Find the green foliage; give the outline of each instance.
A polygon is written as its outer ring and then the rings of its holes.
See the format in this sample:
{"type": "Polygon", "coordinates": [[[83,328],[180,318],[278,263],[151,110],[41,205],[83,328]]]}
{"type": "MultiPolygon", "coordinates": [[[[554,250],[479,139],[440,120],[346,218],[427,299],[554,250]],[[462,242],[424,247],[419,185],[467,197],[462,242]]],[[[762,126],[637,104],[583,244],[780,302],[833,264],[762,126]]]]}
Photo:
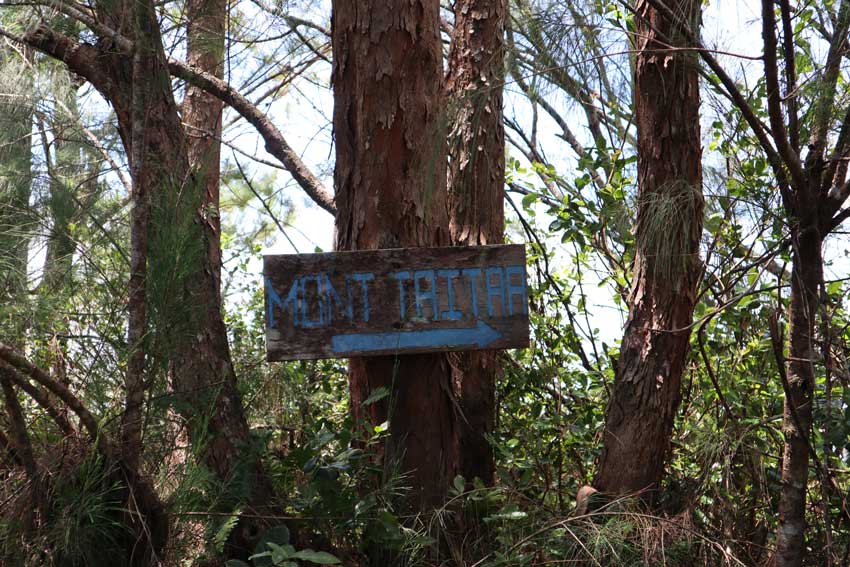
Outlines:
{"type": "Polygon", "coordinates": [[[45,539],[50,542],[53,552],[53,560],[60,565],[89,565],[93,567],[120,564],[125,560],[124,545],[131,534],[123,521],[122,488],[114,478],[114,471],[107,470],[99,458],[87,457],[68,479],[61,479],[54,487],[55,492],[52,509],[48,516],[45,539]]]}
{"type": "MultiPolygon", "coordinates": [[[[205,255],[202,220],[211,214],[185,180],[168,179],[151,207],[147,351],[150,386],[145,400],[143,470],[149,472],[172,520],[167,565],[219,562],[243,512],[260,516],[265,523],[249,561],[228,560],[229,567],[379,564],[431,567],[438,549],[457,563],[481,567],[558,565],[762,565],[772,560],[782,462],[784,395],[772,332],[787,340],[793,219],[785,215],[770,162],[738,108],[728,105],[710,69],[704,69],[705,209],[703,234],[689,222],[698,199],[696,188],[673,183],[638,196],[631,80],[636,14],[616,2],[511,2],[506,106],[510,109],[508,240],[528,243],[532,348],[499,355],[498,426],[488,435],[497,459],[497,486],[487,488],[477,479],[451,478],[448,502],[437,510],[414,514],[400,505],[409,490],[409,473],[383,461],[378,441],[393,433],[388,422],[357,430],[349,418],[347,373],[344,360],[266,364],[260,263],[263,250],[300,221],[288,174],[253,167],[250,185],[226,157],[222,177],[225,318],[241,401],[252,429],[230,478],[220,480],[201,464],[203,449],[213,445],[210,408],[201,408],[189,425],[178,415],[187,407],[167,386],[170,361],[205,312],[190,293],[205,255]],[[592,496],[584,514],[576,510],[575,494],[593,479],[608,395],[616,373],[635,253],[651,258],[657,280],[677,271],[687,238],[700,239],[704,273],[664,482],[651,509],[640,500],[592,496]],[[262,507],[248,502],[258,460],[269,473],[275,497],[262,507]],[[310,544],[296,545],[287,525],[297,529],[310,544]],[[573,130],[580,147],[570,144],[564,124],[573,130]]],[[[102,152],[120,165],[126,162],[112,116],[64,68],[37,55],[26,63],[4,44],[0,63],[0,341],[16,343],[40,367],[61,378],[114,439],[119,439],[124,398],[130,200],[102,152]],[[101,148],[93,147],[83,127],[97,138],[101,148]]],[[[126,494],[120,475],[92,455],[81,438],[66,439],[44,409],[22,394],[29,434],[45,479],[35,494],[6,447],[0,454],[0,560],[3,565],[122,565],[132,544],[126,494]],[[27,525],[30,494],[43,495],[47,513],[27,525]]],[[[850,433],[847,237],[838,233],[827,241],[827,263],[812,363],[816,372],[807,517],[808,565],[842,564],[850,547],[846,526],[850,433]]],[[[308,65],[327,56],[326,36],[302,24],[269,41],[265,31],[282,26],[289,11],[323,9],[319,4],[292,1],[266,6],[231,5],[228,57],[250,57],[227,67],[233,85],[245,82],[263,105],[296,90],[289,82],[305,68],[304,82],[325,82],[326,71],[308,65]]],[[[795,6],[792,22],[802,145],[810,138],[812,117],[830,118],[829,144],[835,144],[850,93],[844,66],[833,106],[817,102],[824,87],[824,32],[831,30],[836,2],[795,6]]],[[[758,63],[735,77],[756,118],[767,125],[767,85],[758,63]]],[[[93,45],[91,33],[65,16],[42,13],[44,21],[93,45]]],[[[35,11],[7,6],[0,10],[0,25],[17,33],[35,11]]],[[[222,137],[248,151],[239,123],[222,137]]],[[[380,403],[392,394],[377,387],[363,403],[380,403]]],[[[182,19],[182,7],[164,2],[160,13],[182,19]]],[[[220,391],[211,387],[203,399],[215,400],[220,391]]],[[[166,30],[166,43],[183,39],[166,30]]],[[[4,412],[0,431],[10,431],[4,412]]]]}
{"type": "Polygon", "coordinates": [[[255,566],[263,566],[267,565],[277,567],[297,567],[304,562],[323,565],[332,565],[339,564],[340,560],[330,553],[324,552],[318,552],[311,549],[296,551],[292,545],[286,544],[280,545],[271,541],[267,541],[264,546],[269,549],[266,551],[262,551],[251,556],[255,566]]]}
{"type": "MultiPolygon", "coordinates": [[[[151,203],[147,271],[147,295],[150,357],[156,362],[152,367],[164,369],[174,352],[183,345],[205,316],[205,307],[192,300],[190,293],[191,284],[197,277],[197,273],[204,268],[205,246],[206,241],[198,214],[202,191],[176,183],[163,187],[163,198],[151,203]]],[[[186,182],[198,184],[198,179],[186,182]]]]}
{"type": "Polygon", "coordinates": [[[694,263],[695,259],[689,250],[693,242],[698,241],[700,237],[699,226],[693,223],[702,207],[703,199],[701,189],[683,181],[673,181],[651,191],[647,190],[638,199],[638,213],[635,234],[637,235],[636,246],[645,260],[649,263],[654,281],[668,281],[685,271],[686,266],[694,263]]]}
{"type": "Polygon", "coordinates": [[[0,520],[0,552],[4,565],[49,565],[99,567],[130,565],[125,552],[132,539],[132,534],[124,521],[124,489],[116,479],[115,471],[105,467],[102,460],[96,456],[75,454],[75,448],[63,457],[69,462],[57,463],[50,480],[46,478],[38,496],[25,485],[19,487],[19,492],[12,498],[7,498],[3,516],[0,520]],[[24,516],[8,516],[9,512],[19,510],[21,514],[31,514],[36,503],[35,497],[49,503],[41,523],[33,530],[18,520],[24,516]]]}

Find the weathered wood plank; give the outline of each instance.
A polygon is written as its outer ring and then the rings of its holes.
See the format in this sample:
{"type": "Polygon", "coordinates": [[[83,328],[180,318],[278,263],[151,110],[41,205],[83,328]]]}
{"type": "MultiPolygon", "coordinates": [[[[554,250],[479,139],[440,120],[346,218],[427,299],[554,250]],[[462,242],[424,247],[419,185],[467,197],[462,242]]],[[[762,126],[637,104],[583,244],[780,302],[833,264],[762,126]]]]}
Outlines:
{"type": "Polygon", "coordinates": [[[462,350],[519,348],[528,346],[528,306],[524,247],[520,245],[401,249],[293,255],[264,256],[265,308],[267,359],[271,361],[462,350]]]}

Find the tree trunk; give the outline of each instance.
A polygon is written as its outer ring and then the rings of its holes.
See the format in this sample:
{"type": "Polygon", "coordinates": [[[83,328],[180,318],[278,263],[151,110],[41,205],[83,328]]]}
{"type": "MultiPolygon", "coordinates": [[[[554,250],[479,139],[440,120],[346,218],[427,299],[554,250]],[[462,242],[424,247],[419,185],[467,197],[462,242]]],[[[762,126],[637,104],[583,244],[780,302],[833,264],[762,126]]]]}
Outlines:
{"type": "MultiPolygon", "coordinates": [[[[699,123],[699,85],[695,55],[685,52],[667,52],[657,39],[659,31],[675,43],[684,43],[680,29],[644,0],[638,3],[637,33],[638,49],[635,80],[635,112],[638,135],[638,190],[636,243],[629,316],[624,333],[617,372],[607,409],[602,452],[593,485],[603,492],[618,494],[657,488],[661,479],[680,396],[680,385],[689,347],[690,328],[700,274],[699,243],[702,227],[701,153],[699,123]]],[[[700,4],[694,0],[679,0],[670,7],[694,28],[699,19],[700,4]]]]}
{"type": "MultiPolygon", "coordinates": [[[[128,303],[130,352],[126,375],[126,402],[122,418],[121,453],[128,469],[142,471],[141,452],[145,400],[157,374],[167,369],[193,442],[207,467],[233,490],[228,492],[228,511],[244,503],[272,505],[272,487],[269,477],[261,469],[258,455],[245,455],[251,450],[250,431],[241,406],[222,317],[217,275],[218,263],[217,227],[206,204],[210,201],[204,183],[196,183],[189,162],[186,141],[174,99],[154,6],[149,2],[124,2],[98,12],[98,17],[136,44],[133,53],[122,39],[104,38],[98,45],[116,47],[104,50],[89,44],[80,44],[42,25],[27,33],[26,42],[67,63],[78,74],[86,78],[113,104],[118,120],[118,130],[128,155],[133,184],[131,223],[131,262],[128,303]]],[[[244,557],[253,549],[256,522],[242,522],[231,532],[229,554],[244,557]]]]}
{"type": "MultiPolygon", "coordinates": [[[[445,134],[441,92],[442,62],[439,29],[439,1],[433,0],[393,3],[370,0],[363,2],[334,0],[332,21],[336,197],[336,248],[346,250],[448,245],[449,239],[446,203],[445,134]]],[[[456,426],[449,364],[446,355],[352,358],[349,369],[351,410],[355,423],[369,427],[389,420],[390,436],[385,445],[385,469],[411,474],[405,481],[413,487],[405,506],[411,510],[428,510],[443,504],[447,486],[457,471],[456,426]],[[366,398],[380,386],[391,392],[387,400],[364,406],[366,398]]]]}
{"type": "MultiPolygon", "coordinates": [[[[150,355],[150,326],[148,306],[149,291],[148,268],[152,205],[160,201],[167,191],[179,191],[186,179],[186,155],[167,70],[153,2],[140,2],[125,8],[124,15],[132,15],[133,28],[136,50],[131,58],[117,58],[110,73],[124,79],[113,86],[112,102],[119,120],[119,129],[128,157],[133,187],[130,227],[130,275],[128,287],[128,344],[130,351],[125,374],[125,407],[121,423],[121,454],[123,467],[133,473],[127,483],[132,487],[149,484],[142,462],[144,404],[152,383],[152,372],[145,362],[150,355]]],[[[150,531],[150,540],[146,542],[154,556],[159,555],[168,541],[169,529],[167,515],[156,493],[147,495],[147,502],[140,497],[140,531],[150,531]]]]}
{"type": "MultiPolygon", "coordinates": [[[[449,112],[449,157],[448,176],[450,229],[453,243],[459,245],[502,244],[504,232],[504,179],[505,159],[502,96],[504,77],[504,29],[506,9],[504,0],[458,0],[454,6],[454,30],[449,57],[449,70],[446,87],[449,112]]],[[[496,379],[500,371],[495,351],[457,353],[451,356],[453,383],[461,412],[458,424],[460,473],[469,481],[477,477],[487,485],[492,485],[494,478],[494,458],[492,448],[486,436],[493,432],[496,410],[495,395],[496,379]]]]}
{"type": "Polygon", "coordinates": [[[161,330],[151,333],[163,316],[161,309],[149,310],[150,299],[157,295],[150,282],[150,264],[157,261],[155,248],[150,243],[158,237],[156,222],[152,219],[155,207],[162,207],[171,194],[182,194],[188,179],[187,161],[183,136],[173,97],[154,8],[151,2],[140,2],[126,9],[133,19],[133,38],[136,43],[136,52],[130,57],[116,57],[110,73],[130,82],[116,82],[110,97],[118,117],[120,134],[127,152],[133,187],[130,233],[130,275],[128,289],[128,345],[130,350],[125,377],[125,409],[122,418],[122,456],[132,469],[141,470],[142,441],[144,405],[154,373],[150,359],[154,356],[152,338],[161,336],[161,330]]]}
{"type": "MultiPolygon", "coordinates": [[[[102,52],[89,44],[81,44],[42,25],[38,25],[25,33],[25,41],[30,45],[65,63],[78,74],[88,79],[114,106],[119,119],[119,133],[128,151],[130,166],[134,173],[134,204],[131,222],[131,269],[128,299],[130,315],[128,326],[130,345],[141,345],[146,330],[145,270],[147,224],[145,214],[148,195],[157,187],[157,175],[181,171],[172,167],[180,158],[171,139],[159,137],[158,123],[168,116],[167,105],[157,104],[171,97],[170,85],[153,7],[149,2],[121,6],[112,16],[122,32],[138,28],[146,39],[136,58],[136,77],[145,76],[147,80],[132,82],[133,70],[127,58],[112,52],[102,52]],[[131,120],[134,113],[151,119],[153,136],[141,135],[141,122],[131,120]],[[144,164],[139,158],[150,154],[158,157],[157,149],[162,148],[167,160],[144,164]],[[159,46],[159,57],[149,49],[151,44],[159,46]],[[134,138],[148,145],[143,149],[142,143],[132,144],[134,138]],[[151,112],[146,115],[147,103],[151,101],[151,112]],[[156,73],[165,69],[165,80],[156,73]]],[[[125,522],[132,534],[127,541],[127,555],[134,565],[148,565],[159,559],[168,541],[169,527],[166,511],[150,480],[142,471],[141,458],[142,406],[148,384],[144,372],[144,350],[131,354],[125,377],[127,392],[121,423],[121,445],[119,450],[101,434],[96,422],[62,384],[46,377],[46,381],[55,386],[54,394],[67,393],[62,402],[80,416],[86,414],[100,451],[105,458],[104,466],[112,482],[128,488],[125,522]]],[[[43,373],[34,366],[32,372],[43,373]]]]}
{"type": "Polygon", "coordinates": [[[3,400],[11,438],[11,445],[14,449],[16,457],[20,459],[26,475],[27,483],[23,488],[28,494],[29,506],[20,510],[22,526],[25,532],[29,532],[39,521],[43,521],[45,512],[43,489],[44,476],[37,462],[29,434],[27,430],[27,421],[16,392],[6,374],[7,369],[0,367],[0,396],[3,400]]]}
{"type": "MultiPolygon", "coordinates": [[[[194,85],[187,83],[183,107],[183,119],[186,126],[189,163],[195,173],[195,181],[204,192],[203,204],[207,217],[208,257],[216,279],[216,286],[220,293],[221,256],[220,243],[219,193],[220,183],[220,164],[223,102],[194,85]]],[[[227,0],[188,0],[186,7],[187,31],[187,63],[220,79],[224,77],[225,24],[227,5],[227,0]]]]}
{"type": "MultiPolygon", "coordinates": [[[[204,463],[221,482],[227,483],[230,510],[246,502],[259,515],[275,506],[274,489],[257,453],[251,455],[250,428],[243,408],[230,353],[226,327],[223,320],[220,284],[221,262],[219,203],[222,102],[194,85],[187,85],[183,106],[183,120],[186,125],[188,157],[192,178],[187,201],[178,205],[193,222],[187,237],[193,242],[202,243],[202,248],[189,255],[189,265],[184,267],[186,276],[181,283],[181,303],[198,307],[188,320],[190,324],[178,332],[171,365],[172,387],[182,402],[181,413],[188,423],[189,438],[195,450],[200,450],[204,463]]],[[[218,78],[223,78],[227,0],[190,0],[187,4],[187,59],[189,64],[218,78]]],[[[246,557],[252,551],[267,522],[243,517],[230,535],[228,556],[246,557]]]]}
{"type": "Polygon", "coordinates": [[[809,456],[809,432],[812,426],[812,408],[815,377],[815,323],[820,306],[819,290],[823,280],[822,241],[814,215],[803,215],[799,227],[792,228],[793,250],[793,275],[791,279],[790,312],[790,344],[787,368],[787,385],[783,423],[785,438],[781,475],[782,481],[779,504],[779,528],[777,534],[777,567],[800,567],[805,556],[806,498],[809,456]]]}

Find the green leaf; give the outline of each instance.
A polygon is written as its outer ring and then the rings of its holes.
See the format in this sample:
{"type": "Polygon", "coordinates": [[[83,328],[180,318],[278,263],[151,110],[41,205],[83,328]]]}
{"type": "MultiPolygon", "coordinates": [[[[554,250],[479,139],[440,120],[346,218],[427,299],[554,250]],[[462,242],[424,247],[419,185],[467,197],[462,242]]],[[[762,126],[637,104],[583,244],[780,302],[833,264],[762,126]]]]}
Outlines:
{"type": "Polygon", "coordinates": [[[389,391],[385,386],[381,386],[372,391],[369,397],[361,403],[362,406],[366,406],[377,402],[389,396],[389,391]]]}
{"type": "Polygon", "coordinates": [[[225,543],[227,540],[231,532],[238,522],[239,518],[240,510],[238,509],[234,511],[233,515],[228,517],[219,528],[213,538],[214,548],[219,551],[223,551],[225,543]]]}
{"type": "Polygon", "coordinates": [[[289,543],[290,539],[290,533],[288,529],[285,525],[278,525],[270,528],[265,531],[258,542],[255,551],[266,551],[271,548],[265,547],[267,543],[273,543],[279,545],[285,545],[289,543]]]}
{"type": "Polygon", "coordinates": [[[287,527],[283,525],[275,526],[268,529],[263,533],[254,549],[254,554],[251,558],[254,562],[256,567],[269,567],[275,563],[274,559],[272,556],[273,547],[277,547],[288,544],[290,539],[290,533],[287,527]]]}
{"type": "Polygon", "coordinates": [[[279,565],[285,561],[294,557],[295,551],[294,547],[290,545],[281,546],[271,542],[267,543],[271,550],[271,560],[275,565],[279,565]]]}
{"type": "Polygon", "coordinates": [[[316,551],[310,549],[306,549],[297,552],[291,556],[294,558],[322,565],[328,565],[339,564],[342,562],[336,557],[328,552],[316,551]]]}
{"type": "Polygon", "coordinates": [[[538,199],[538,195],[534,193],[529,193],[523,197],[522,202],[523,208],[527,209],[535,203],[538,199]]]}
{"type": "Polygon", "coordinates": [[[228,560],[224,563],[225,567],[249,567],[251,566],[247,563],[243,561],[234,559],[230,559],[232,560],[228,560]]]}

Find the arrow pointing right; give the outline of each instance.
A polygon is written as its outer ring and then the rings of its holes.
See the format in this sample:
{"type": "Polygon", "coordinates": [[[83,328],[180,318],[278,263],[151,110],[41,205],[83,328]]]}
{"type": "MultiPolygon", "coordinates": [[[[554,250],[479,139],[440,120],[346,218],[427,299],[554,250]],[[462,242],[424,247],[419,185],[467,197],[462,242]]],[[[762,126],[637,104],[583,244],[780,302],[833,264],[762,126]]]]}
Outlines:
{"type": "Polygon", "coordinates": [[[451,349],[459,347],[475,345],[479,348],[483,348],[502,337],[501,333],[479,319],[474,327],[466,328],[428,329],[379,333],[357,333],[336,335],[332,337],[331,346],[333,351],[338,354],[389,351],[411,348],[418,348],[451,349]]]}

